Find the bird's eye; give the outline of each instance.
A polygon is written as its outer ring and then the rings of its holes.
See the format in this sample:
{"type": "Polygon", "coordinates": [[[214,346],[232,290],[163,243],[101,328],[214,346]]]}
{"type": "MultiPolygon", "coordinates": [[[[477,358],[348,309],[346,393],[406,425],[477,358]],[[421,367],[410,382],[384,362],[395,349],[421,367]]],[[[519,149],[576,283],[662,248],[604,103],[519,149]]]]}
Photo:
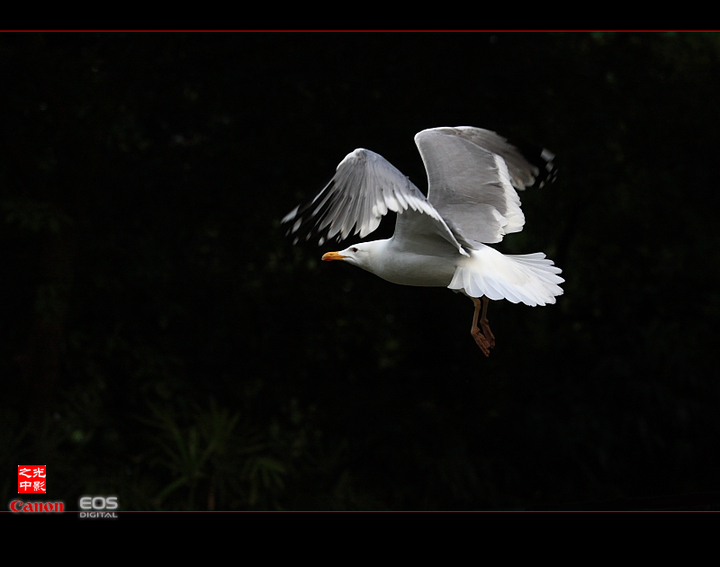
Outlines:
{"type": "Polygon", "coordinates": [[[351,247],[350,251],[351,250],[354,253],[358,251],[358,248],[356,247],[351,247]]]}

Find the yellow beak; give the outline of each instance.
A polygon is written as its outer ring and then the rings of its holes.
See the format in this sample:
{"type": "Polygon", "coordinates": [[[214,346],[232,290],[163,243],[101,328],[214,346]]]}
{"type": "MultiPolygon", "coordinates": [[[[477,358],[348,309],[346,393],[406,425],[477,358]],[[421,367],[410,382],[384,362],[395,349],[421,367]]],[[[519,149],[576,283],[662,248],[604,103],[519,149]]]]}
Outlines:
{"type": "Polygon", "coordinates": [[[322,260],[325,261],[342,260],[346,257],[337,252],[328,252],[322,256],[322,260]]]}

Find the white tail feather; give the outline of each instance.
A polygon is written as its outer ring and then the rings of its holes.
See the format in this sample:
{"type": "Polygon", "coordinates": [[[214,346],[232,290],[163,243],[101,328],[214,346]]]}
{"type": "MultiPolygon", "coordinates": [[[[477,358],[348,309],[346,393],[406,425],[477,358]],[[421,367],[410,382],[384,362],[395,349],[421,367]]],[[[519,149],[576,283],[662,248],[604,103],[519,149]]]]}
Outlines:
{"type": "Polygon", "coordinates": [[[456,269],[452,280],[448,288],[462,291],[472,297],[480,297],[484,295],[493,300],[506,299],[514,303],[521,302],[530,306],[555,304],[555,297],[564,293],[559,284],[565,281],[558,275],[562,272],[542,253],[522,255],[504,255],[489,246],[483,246],[479,249],[472,251],[470,257],[463,258],[456,269]]]}

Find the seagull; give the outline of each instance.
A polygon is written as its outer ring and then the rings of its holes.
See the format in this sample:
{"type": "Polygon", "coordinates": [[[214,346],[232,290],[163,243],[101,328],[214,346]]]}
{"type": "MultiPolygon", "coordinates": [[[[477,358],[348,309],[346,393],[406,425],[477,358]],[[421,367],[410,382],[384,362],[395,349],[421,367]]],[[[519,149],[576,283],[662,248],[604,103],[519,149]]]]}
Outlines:
{"type": "Polygon", "coordinates": [[[560,269],[542,253],[506,256],[487,244],[499,243],[505,235],[521,231],[525,222],[518,191],[553,179],[552,153],[544,149],[534,165],[504,138],[489,130],[465,126],[424,129],[414,137],[428,176],[427,197],[404,175],[382,156],[364,148],[355,149],[340,162],[333,177],[319,194],[296,207],[282,219],[295,243],[302,239],[316,238],[321,246],[329,239],[345,240],[352,233],[363,238],[375,230],[389,210],[398,214],[392,238],[357,243],[341,251],[324,253],[322,261],[341,260],[370,272],[392,283],[411,286],[445,287],[468,296],[475,304],[470,334],[486,357],[496,344],[487,316],[489,300],[506,300],[531,306],[553,304],[562,293],[560,269]]]}

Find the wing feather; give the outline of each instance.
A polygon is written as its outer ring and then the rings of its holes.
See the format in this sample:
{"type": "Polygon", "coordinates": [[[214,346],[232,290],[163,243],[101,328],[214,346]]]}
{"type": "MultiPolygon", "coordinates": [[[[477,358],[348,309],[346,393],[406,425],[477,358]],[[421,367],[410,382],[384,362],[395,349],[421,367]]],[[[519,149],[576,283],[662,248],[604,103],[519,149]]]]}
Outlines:
{"type": "Polygon", "coordinates": [[[338,165],[335,175],[320,193],[312,199],[296,207],[282,219],[282,223],[290,225],[288,234],[293,235],[295,243],[303,239],[317,238],[321,245],[330,237],[341,241],[354,233],[362,238],[376,229],[384,215],[391,211],[401,214],[410,210],[429,216],[437,226],[436,232],[456,247],[462,254],[466,254],[440,215],[416,186],[403,174],[379,154],[359,147],[346,156],[338,165]]]}
{"type": "MultiPolygon", "coordinates": [[[[541,175],[540,168],[526,160],[520,152],[503,138],[491,131],[470,127],[424,129],[414,137],[426,168],[429,183],[428,200],[437,210],[461,242],[465,241],[475,244],[500,242],[504,235],[522,230],[525,221],[517,189],[523,189],[546,177],[548,169],[541,175]]],[[[552,154],[546,152],[545,159],[552,159],[552,154]]]]}

